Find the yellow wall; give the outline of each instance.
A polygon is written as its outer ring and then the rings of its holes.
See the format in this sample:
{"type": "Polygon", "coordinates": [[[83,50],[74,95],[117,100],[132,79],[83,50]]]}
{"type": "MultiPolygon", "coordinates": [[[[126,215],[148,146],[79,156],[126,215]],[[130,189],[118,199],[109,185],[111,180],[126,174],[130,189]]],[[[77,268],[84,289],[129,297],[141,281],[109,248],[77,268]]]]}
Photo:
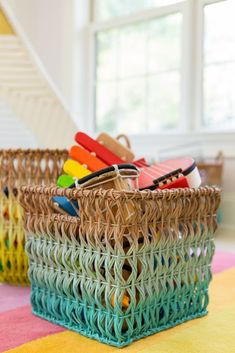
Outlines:
{"type": "Polygon", "coordinates": [[[14,34],[14,31],[8,21],[1,9],[0,10],[0,35],[14,34]]]}

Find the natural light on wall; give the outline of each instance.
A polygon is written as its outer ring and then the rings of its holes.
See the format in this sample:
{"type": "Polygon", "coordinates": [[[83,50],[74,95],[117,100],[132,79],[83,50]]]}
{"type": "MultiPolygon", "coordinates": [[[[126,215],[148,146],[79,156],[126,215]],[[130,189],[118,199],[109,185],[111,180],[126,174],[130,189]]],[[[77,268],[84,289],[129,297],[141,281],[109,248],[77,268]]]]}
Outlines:
{"type": "Polygon", "coordinates": [[[205,129],[217,130],[222,128],[228,130],[235,126],[235,22],[233,18],[235,11],[235,0],[214,1],[204,0],[173,1],[161,0],[140,0],[136,1],[96,0],[93,4],[93,20],[95,24],[94,39],[95,46],[94,95],[94,122],[96,130],[105,130],[111,132],[125,131],[132,133],[154,133],[162,131],[201,131],[205,129]],[[199,66],[197,61],[199,48],[202,53],[199,66]],[[189,110],[183,108],[190,104],[189,110]],[[184,33],[189,32],[188,38],[184,33]],[[188,65],[190,70],[184,69],[188,65]],[[200,77],[199,81],[196,76],[200,77]]]}

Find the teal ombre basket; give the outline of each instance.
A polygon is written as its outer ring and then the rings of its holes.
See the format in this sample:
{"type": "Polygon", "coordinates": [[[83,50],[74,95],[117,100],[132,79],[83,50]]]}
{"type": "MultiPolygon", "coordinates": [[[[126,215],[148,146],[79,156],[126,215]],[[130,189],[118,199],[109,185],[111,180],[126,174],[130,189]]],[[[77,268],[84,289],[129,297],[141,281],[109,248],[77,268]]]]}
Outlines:
{"type": "Polygon", "coordinates": [[[22,187],[21,203],[25,211],[25,227],[27,234],[26,250],[29,258],[29,268],[28,273],[31,283],[31,301],[34,314],[55,323],[107,344],[121,347],[129,344],[133,341],[206,314],[208,302],[208,285],[211,279],[211,263],[214,251],[213,235],[216,228],[216,213],[220,200],[220,191],[215,188],[183,189],[158,191],[124,192],[109,190],[77,190],[40,187],[22,187]],[[52,196],[65,196],[72,200],[78,201],[79,209],[79,217],[75,217],[59,214],[52,202],[52,196]]]}

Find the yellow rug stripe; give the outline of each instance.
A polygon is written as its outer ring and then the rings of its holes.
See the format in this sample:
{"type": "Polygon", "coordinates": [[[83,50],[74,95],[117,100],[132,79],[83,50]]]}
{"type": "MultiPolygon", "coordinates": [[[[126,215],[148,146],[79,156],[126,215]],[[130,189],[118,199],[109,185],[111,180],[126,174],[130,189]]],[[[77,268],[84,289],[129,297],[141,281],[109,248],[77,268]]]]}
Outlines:
{"type": "Polygon", "coordinates": [[[211,302],[209,310],[210,314],[205,317],[187,322],[174,328],[135,342],[128,347],[121,349],[105,345],[84,337],[73,332],[67,331],[42,338],[28,343],[14,349],[8,351],[8,353],[71,353],[84,353],[82,352],[97,353],[122,352],[129,353],[216,353],[235,353],[234,337],[235,317],[235,269],[231,269],[215,276],[210,288],[211,302]]]}
{"type": "Polygon", "coordinates": [[[14,34],[14,31],[7,19],[0,7],[0,35],[14,34]]]}
{"type": "Polygon", "coordinates": [[[212,282],[209,286],[210,301],[209,304],[208,311],[211,312],[221,309],[227,306],[228,305],[235,304],[235,268],[234,268],[227,270],[218,274],[214,276],[212,282]]]}

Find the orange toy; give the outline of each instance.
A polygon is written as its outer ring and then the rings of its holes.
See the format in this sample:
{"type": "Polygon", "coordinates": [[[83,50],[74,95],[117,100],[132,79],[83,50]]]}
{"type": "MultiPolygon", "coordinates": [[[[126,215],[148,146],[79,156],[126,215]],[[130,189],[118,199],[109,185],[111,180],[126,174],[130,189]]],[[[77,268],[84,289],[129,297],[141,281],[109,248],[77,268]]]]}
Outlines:
{"type": "Polygon", "coordinates": [[[85,164],[90,171],[94,172],[107,167],[107,164],[106,164],[99,159],[83,148],[79,146],[72,146],[69,152],[69,156],[73,159],[77,161],[82,164],[85,164]]]}
{"type": "MultiPolygon", "coordinates": [[[[122,298],[122,310],[125,311],[128,307],[130,303],[130,298],[126,291],[125,292],[122,298]]],[[[111,298],[111,304],[114,308],[115,306],[115,295],[113,294],[111,298]]]]}

